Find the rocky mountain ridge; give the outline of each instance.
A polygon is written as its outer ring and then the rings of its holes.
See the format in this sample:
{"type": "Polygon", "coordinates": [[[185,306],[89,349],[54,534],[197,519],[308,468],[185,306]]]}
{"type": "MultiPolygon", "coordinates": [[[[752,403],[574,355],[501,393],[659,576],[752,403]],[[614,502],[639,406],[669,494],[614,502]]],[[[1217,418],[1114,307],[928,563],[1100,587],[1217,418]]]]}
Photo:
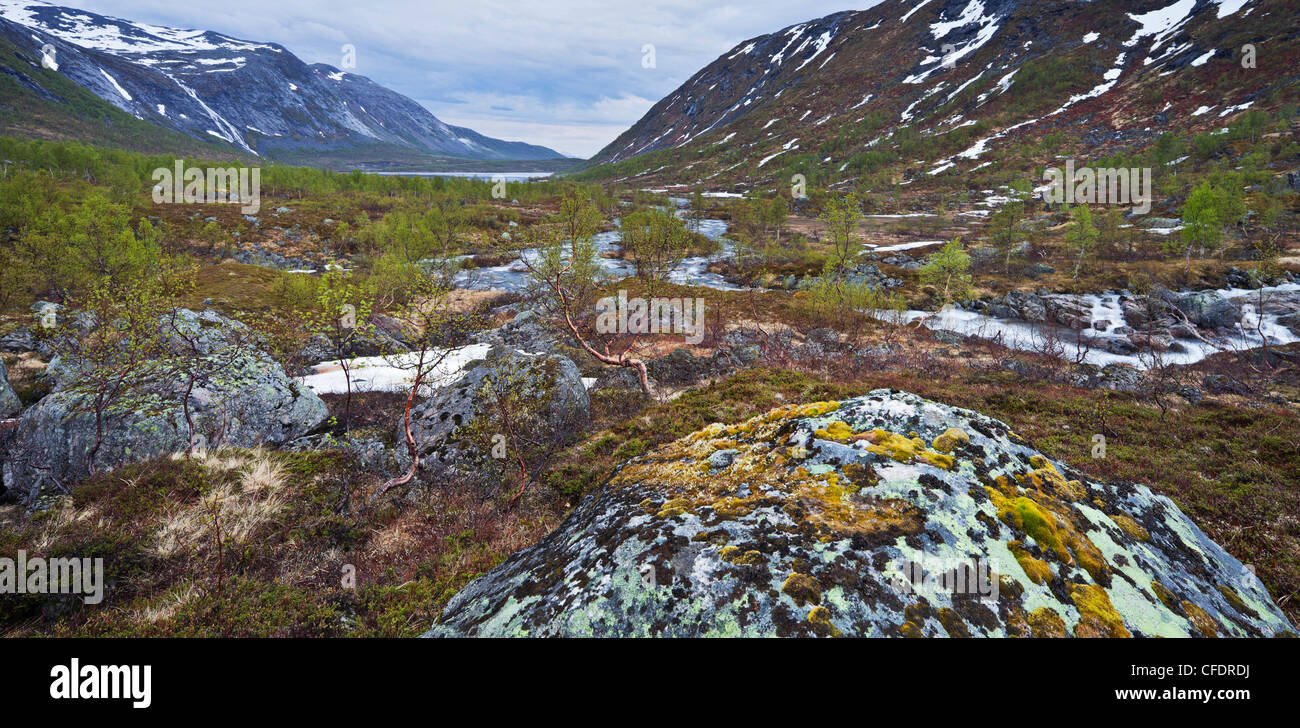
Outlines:
{"type": "Polygon", "coordinates": [[[1269,0],[1150,0],[1143,2],[1066,2],[1062,0],[889,0],[866,10],[837,13],[744,41],[695,74],[591,160],[593,179],[617,179],[631,183],[746,187],[798,172],[836,186],[884,167],[897,166],[896,181],[903,183],[984,169],[1016,143],[1055,133],[1093,157],[1144,147],[1165,131],[1214,132],[1243,111],[1263,105],[1273,91],[1295,82],[1295,40],[1300,22],[1286,3],[1269,0]]]}
{"type": "Polygon", "coordinates": [[[211,31],[169,28],[129,21],[80,10],[24,0],[0,1],[0,36],[21,50],[24,57],[0,59],[0,69],[39,96],[57,98],[32,71],[42,67],[57,71],[135,118],[203,140],[224,143],[238,153],[290,159],[309,153],[351,154],[369,159],[408,159],[419,155],[487,160],[535,160],[563,158],[563,154],[541,146],[490,138],[466,128],[445,124],[417,103],[363,76],[323,64],[306,64],[280,44],[241,40],[211,31]]]}

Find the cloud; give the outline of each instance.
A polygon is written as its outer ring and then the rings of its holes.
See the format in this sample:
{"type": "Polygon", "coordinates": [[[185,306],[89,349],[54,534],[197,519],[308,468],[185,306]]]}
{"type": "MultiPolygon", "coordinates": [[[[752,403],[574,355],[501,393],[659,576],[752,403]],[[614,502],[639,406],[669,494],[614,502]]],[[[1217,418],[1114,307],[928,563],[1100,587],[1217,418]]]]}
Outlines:
{"type": "Polygon", "coordinates": [[[833,12],[874,5],[878,1],[812,0],[757,0],[743,3],[684,0],[610,0],[600,3],[578,0],[521,3],[516,0],[436,0],[432,2],[384,0],[224,0],[220,3],[176,3],[172,0],[75,0],[78,6],[104,14],[163,25],[214,30],[240,38],[281,43],[305,61],[341,65],[343,44],[355,45],[357,67],[351,70],[417,100],[442,120],[492,136],[541,144],[578,156],[590,156],[639,119],[654,104],[705,65],[743,40],[833,12]],[[654,68],[643,68],[643,47],[654,46],[654,68]]]}

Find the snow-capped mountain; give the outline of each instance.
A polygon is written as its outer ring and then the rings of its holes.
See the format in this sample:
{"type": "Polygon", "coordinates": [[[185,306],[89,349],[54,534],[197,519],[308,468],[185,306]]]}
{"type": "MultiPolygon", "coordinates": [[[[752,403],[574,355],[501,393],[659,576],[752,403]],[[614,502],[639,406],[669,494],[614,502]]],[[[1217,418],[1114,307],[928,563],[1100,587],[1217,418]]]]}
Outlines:
{"type": "Polygon", "coordinates": [[[590,161],[609,166],[591,175],[653,184],[672,183],[713,185],[799,171],[833,185],[886,166],[903,169],[897,181],[980,169],[1014,143],[1059,133],[1095,153],[1117,153],[1153,143],[1164,132],[1213,132],[1246,109],[1285,102],[1274,93],[1295,84],[1300,17],[1292,0],[888,0],[867,10],[836,13],[738,43],[656,104],[645,116],[590,161]]]}
{"type": "Polygon", "coordinates": [[[445,124],[415,102],[368,79],[324,64],[306,64],[281,45],[241,40],[210,31],[167,28],[29,0],[0,0],[0,36],[96,95],[137,118],[205,140],[223,142],[242,152],[272,157],[364,149],[384,150],[484,160],[538,160],[564,157],[550,148],[489,138],[469,129],[445,124]]]}

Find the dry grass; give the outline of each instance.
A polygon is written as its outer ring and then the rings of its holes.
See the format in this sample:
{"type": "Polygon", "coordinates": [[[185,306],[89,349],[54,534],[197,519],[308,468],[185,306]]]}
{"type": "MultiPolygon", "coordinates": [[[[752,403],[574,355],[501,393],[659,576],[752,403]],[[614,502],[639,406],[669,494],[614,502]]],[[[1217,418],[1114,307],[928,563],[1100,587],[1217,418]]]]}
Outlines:
{"type": "Polygon", "coordinates": [[[153,544],[155,555],[165,558],[181,553],[201,554],[214,543],[219,533],[223,543],[243,544],[248,542],[266,525],[274,521],[287,505],[286,480],[283,466],[270,458],[265,451],[257,450],[239,452],[224,450],[196,455],[205,469],[238,476],[220,479],[220,485],[202,494],[196,502],[179,506],[164,514],[153,544]]]}

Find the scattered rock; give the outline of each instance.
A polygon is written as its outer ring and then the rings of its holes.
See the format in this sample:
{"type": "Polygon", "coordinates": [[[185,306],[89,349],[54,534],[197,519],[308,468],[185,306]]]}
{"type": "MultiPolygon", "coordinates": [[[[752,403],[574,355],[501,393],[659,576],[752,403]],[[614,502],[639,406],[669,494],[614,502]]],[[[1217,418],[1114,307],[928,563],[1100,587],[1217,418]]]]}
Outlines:
{"type": "Polygon", "coordinates": [[[473,337],[475,342],[491,344],[495,346],[513,348],[530,354],[541,353],[557,354],[561,352],[560,340],[546,324],[541,314],[531,309],[527,309],[517,314],[512,320],[495,329],[476,333],[473,337]]]}
{"type": "Polygon", "coordinates": [[[25,327],[20,327],[0,337],[0,351],[11,353],[22,353],[35,350],[37,345],[31,329],[25,327]]]}
{"type": "Polygon", "coordinates": [[[1120,362],[1103,366],[1087,363],[1076,364],[1072,367],[1067,379],[1071,385],[1088,389],[1100,389],[1134,393],[1143,391],[1145,380],[1143,373],[1131,365],[1120,362]]]}
{"type": "Polygon", "coordinates": [[[1201,381],[1206,391],[1215,394],[1232,394],[1246,396],[1250,394],[1251,390],[1249,386],[1233,378],[1220,374],[1208,374],[1201,381]]]}
{"type": "Polygon", "coordinates": [[[1241,309],[1216,291],[1199,291],[1180,296],[1172,303],[1185,314],[1192,323],[1204,328],[1229,328],[1235,326],[1241,319],[1241,309]]]}

